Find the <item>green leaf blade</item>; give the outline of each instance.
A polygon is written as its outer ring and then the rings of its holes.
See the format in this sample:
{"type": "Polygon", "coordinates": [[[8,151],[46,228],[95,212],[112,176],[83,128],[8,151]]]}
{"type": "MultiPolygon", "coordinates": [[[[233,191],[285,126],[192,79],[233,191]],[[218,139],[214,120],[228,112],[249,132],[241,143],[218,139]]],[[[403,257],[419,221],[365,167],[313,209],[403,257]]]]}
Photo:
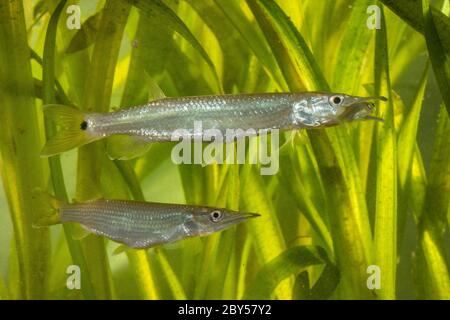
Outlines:
{"type": "MultiPolygon", "coordinates": [[[[252,300],[270,299],[272,293],[282,280],[292,275],[309,266],[320,264],[330,264],[325,252],[322,248],[313,246],[297,246],[287,250],[266,264],[258,273],[252,283],[249,287],[248,287],[243,299],[252,300]]],[[[330,282],[337,284],[338,280],[334,279],[330,282]]],[[[334,278],[339,278],[335,272],[334,272],[334,278]]],[[[324,291],[321,292],[323,295],[324,291]]]]}

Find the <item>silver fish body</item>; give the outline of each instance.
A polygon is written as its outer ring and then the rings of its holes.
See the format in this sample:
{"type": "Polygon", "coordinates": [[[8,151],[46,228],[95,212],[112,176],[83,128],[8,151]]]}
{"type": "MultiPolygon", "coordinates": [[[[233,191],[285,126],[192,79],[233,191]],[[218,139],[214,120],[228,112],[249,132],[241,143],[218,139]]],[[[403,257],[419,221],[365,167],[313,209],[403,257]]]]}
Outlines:
{"type": "Polygon", "coordinates": [[[203,236],[219,231],[251,218],[259,216],[258,214],[233,212],[229,210],[207,207],[158,203],[118,200],[98,200],[90,202],[75,204],[63,204],[59,209],[59,218],[61,222],[77,222],[92,233],[103,236],[133,248],[146,248],[161,244],[169,243],[190,237],[203,236]]]}
{"type": "Polygon", "coordinates": [[[371,116],[374,107],[373,100],[387,100],[383,97],[358,97],[341,94],[309,92],[307,93],[274,93],[200,96],[169,98],[165,98],[149,102],[148,104],[103,114],[95,113],[84,113],[75,108],[57,105],[49,105],[44,108],[45,115],[54,121],[59,129],[56,135],[48,140],[41,153],[42,156],[51,156],[105,137],[131,137],[131,141],[124,141],[125,145],[129,142],[132,149],[134,140],[140,143],[177,140],[182,137],[200,141],[208,141],[219,138],[226,143],[242,137],[252,136],[271,129],[288,130],[306,128],[318,128],[336,125],[348,121],[371,119],[378,119],[371,116]]]}
{"type": "Polygon", "coordinates": [[[150,102],[145,105],[106,114],[91,114],[86,117],[86,132],[92,136],[102,137],[120,134],[137,136],[147,141],[170,141],[175,131],[181,129],[185,132],[184,136],[197,140],[208,140],[205,136],[205,130],[218,130],[224,138],[229,130],[245,130],[252,129],[256,131],[274,129],[284,130],[330,126],[345,121],[361,119],[370,114],[371,104],[367,103],[367,99],[342,95],[319,93],[270,93],[266,94],[246,94],[202,96],[171,98],[166,98],[150,102]],[[194,131],[194,124],[201,121],[202,131],[194,131]]]}

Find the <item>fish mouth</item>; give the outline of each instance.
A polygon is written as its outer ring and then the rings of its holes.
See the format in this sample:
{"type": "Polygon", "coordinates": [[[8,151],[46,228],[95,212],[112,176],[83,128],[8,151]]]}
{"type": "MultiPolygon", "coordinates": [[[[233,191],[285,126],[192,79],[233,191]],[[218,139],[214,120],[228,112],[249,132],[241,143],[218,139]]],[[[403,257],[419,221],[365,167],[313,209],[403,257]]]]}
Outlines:
{"type": "Polygon", "coordinates": [[[373,96],[371,97],[359,97],[355,98],[360,101],[359,102],[377,101],[378,100],[385,102],[389,100],[386,97],[382,96],[373,96]]]}
{"type": "Polygon", "coordinates": [[[354,97],[349,101],[348,106],[349,107],[368,106],[372,107],[372,109],[375,105],[375,101],[380,101],[385,102],[389,100],[386,97],[382,96],[373,96],[371,97],[354,97]]]}
{"type": "Polygon", "coordinates": [[[345,119],[352,120],[359,120],[357,119],[364,120],[374,120],[382,122],[385,120],[371,115],[375,107],[377,101],[381,101],[385,102],[389,100],[383,96],[373,96],[371,97],[355,97],[348,103],[344,117],[345,119]]]}
{"type": "Polygon", "coordinates": [[[222,225],[225,227],[240,223],[246,220],[259,217],[261,215],[257,213],[238,213],[227,217],[223,220],[222,221],[222,225]]]}

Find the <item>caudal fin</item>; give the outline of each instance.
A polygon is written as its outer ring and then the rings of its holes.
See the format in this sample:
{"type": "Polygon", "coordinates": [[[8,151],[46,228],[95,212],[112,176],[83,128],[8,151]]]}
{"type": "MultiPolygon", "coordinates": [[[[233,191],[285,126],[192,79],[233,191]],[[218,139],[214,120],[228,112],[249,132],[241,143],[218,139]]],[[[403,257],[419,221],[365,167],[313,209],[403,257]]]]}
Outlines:
{"type": "Polygon", "coordinates": [[[44,116],[50,121],[55,123],[57,127],[57,131],[55,135],[48,140],[41,152],[41,156],[47,157],[58,154],[83,145],[95,140],[95,137],[90,136],[87,131],[87,123],[85,119],[85,114],[79,110],[75,108],[63,105],[52,104],[44,106],[44,116]]]}
{"type": "Polygon", "coordinates": [[[33,227],[39,228],[40,227],[44,227],[60,223],[60,209],[62,202],[46,192],[41,190],[33,190],[32,197],[35,203],[37,210],[40,214],[40,216],[36,217],[33,222],[33,227]]]}

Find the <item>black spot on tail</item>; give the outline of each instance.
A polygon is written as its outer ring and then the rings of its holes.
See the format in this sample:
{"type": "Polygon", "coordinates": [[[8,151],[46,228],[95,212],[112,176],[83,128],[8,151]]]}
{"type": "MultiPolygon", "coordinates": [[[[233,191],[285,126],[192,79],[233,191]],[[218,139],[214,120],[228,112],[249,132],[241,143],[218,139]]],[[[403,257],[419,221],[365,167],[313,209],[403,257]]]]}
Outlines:
{"type": "Polygon", "coordinates": [[[81,131],[82,130],[86,130],[88,126],[88,125],[87,121],[83,121],[80,126],[81,131]]]}

